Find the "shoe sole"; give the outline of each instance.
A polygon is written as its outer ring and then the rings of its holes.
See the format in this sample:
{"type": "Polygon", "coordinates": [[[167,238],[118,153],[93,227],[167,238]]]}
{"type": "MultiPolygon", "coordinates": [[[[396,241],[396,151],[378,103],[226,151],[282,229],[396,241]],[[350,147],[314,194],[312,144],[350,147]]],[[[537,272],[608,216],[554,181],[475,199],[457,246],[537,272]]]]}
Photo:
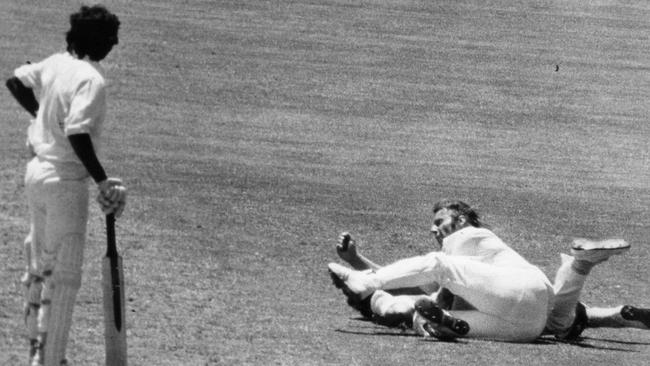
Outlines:
{"type": "Polygon", "coordinates": [[[579,251],[606,251],[610,252],[614,254],[618,254],[630,249],[630,244],[625,241],[621,239],[612,239],[600,241],[593,241],[585,239],[579,238],[573,241],[572,250],[579,251]]]}
{"type": "Polygon", "coordinates": [[[456,318],[445,313],[444,310],[430,300],[426,299],[416,301],[415,307],[416,311],[431,323],[446,328],[458,336],[463,336],[467,334],[470,329],[469,325],[466,321],[456,318]]]}
{"type": "Polygon", "coordinates": [[[643,323],[646,327],[650,328],[650,309],[643,309],[634,307],[629,305],[624,305],[620,312],[623,319],[631,321],[637,321],[643,323]]]}

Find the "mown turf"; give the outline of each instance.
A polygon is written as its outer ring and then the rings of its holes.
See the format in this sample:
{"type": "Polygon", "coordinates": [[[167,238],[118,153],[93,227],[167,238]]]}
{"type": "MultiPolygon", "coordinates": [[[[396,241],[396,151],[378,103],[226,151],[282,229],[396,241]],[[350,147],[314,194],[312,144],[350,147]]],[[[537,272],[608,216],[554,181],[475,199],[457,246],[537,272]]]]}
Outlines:
{"type": "MultiPolygon", "coordinates": [[[[431,250],[429,207],[440,197],[457,197],[475,205],[499,235],[552,276],[572,237],[623,237],[633,244],[630,254],[610,260],[593,271],[583,297],[587,303],[598,305],[634,304],[649,306],[646,221],[650,208],[649,89],[647,47],[650,32],[650,7],[643,1],[402,1],[114,1],[105,2],[122,20],[120,44],[105,62],[112,94],[102,159],[110,175],[123,176],[130,190],[129,206],[117,229],[127,278],[129,352],[131,365],[229,365],[236,364],[337,365],[442,364],[555,365],[645,365],[649,356],[650,332],[635,330],[587,330],[581,345],[567,345],[548,340],[526,345],[469,340],[450,343],[431,341],[357,320],[327,276],[325,264],[336,259],[333,246],[339,231],[352,230],[367,255],[381,263],[431,250]]],[[[20,311],[21,241],[27,230],[27,213],[22,193],[24,127],[27,117],[6,92],[0,102],[4,131],[0,136],[2,259],[0,307],[0,365],[24,364],[27,347],[20,311]]],[[[0,3],[0,65],[6,76],[25,60],[37,60],[63,48],[68,14],[78,8],[76,0],[51,3],[10,0],[0,3]]],[[[103,218],[93,205],[83,285],[76,306],[69,355],[74,365],[103,364],[102,317],[99,267],[104,248],[103,218]]]]}

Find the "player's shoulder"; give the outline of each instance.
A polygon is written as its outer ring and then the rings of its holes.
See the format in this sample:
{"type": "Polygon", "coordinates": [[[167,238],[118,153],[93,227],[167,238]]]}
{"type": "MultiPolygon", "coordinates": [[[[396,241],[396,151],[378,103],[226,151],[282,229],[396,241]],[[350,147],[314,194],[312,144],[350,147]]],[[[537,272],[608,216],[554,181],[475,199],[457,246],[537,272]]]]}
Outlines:
{"type": "Polygon", "coordinates": [[[466,235],[479,238],[482,237],[496,237],[496,234],[489,229],[484,227],[483,227],[468,226],[462,229],[461,229],[465,234],[466,235]]]}
{"type": "Polygon", "coordinates": [[[81,85],[89,82],[96,88],[100,88],[104,87],[106,82],[103,70],[100,65],[96,62],[89,61],[85,59],[79,59],[73,56],[66,57],[66,62],[68,62],[68,69],[71,73],[71,83],[81,85]]]}
{"type": "Polygon", "coordinates": [[[43,60],[41,63],[47,67],[57,68],[68,65],[73,65],[75,58],[67,52],[59,52],[51,55],[43,60]]]}
{"type": "Polygon", "coordinates": [[[68,52],[55,53],[47,59],[50,62],[55,63],[68,70],[70,70],[81,77],[89,78],[104,79],[104,73],[99,63],[87,60],[88,59],[80,59],[76,57],[68,52]]]}
{"type": "Polygon", "coordinates": [[[497,247],[507,247],[507,244],[496,234],[491,230],[487,228],[483,227],[470,227],[468,231],[473,239],[479,242],[483,245],[496,248],[497,247]]]}
{"type": "Polygon", "coordinates": [[[466,226],[454,232],[448,236],[444,240],[445,244],[451,247],[468,245],[471,243],[475,243],[475,244],[488,237],[494,236],[494,234],[490,231],[486,229],[472,226],[466,226]]]}

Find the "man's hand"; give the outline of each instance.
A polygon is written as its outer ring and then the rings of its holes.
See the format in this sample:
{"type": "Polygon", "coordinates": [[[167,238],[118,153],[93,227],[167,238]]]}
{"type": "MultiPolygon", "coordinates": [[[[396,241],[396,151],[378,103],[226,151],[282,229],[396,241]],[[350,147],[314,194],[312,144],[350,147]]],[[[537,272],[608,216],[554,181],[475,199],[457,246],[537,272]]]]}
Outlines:
{"type": "Polygon", "coordinates": [[[353,263],[359,260],[355,242],[350,233],[344,232],[339,235],[337,246],[336,244],[336,251],[340,258],[349,263],[353,263]]]}
{"type": "Polygon", "coordinates": [[[97,198],[97,202],[99,203],[103,213],[106,214],[114,213],[116,217],[120,217],[126,204],[127,192],[126,187],[124,186],[119,178],[108,178],[98,184],[99,192],[97,198]]]}

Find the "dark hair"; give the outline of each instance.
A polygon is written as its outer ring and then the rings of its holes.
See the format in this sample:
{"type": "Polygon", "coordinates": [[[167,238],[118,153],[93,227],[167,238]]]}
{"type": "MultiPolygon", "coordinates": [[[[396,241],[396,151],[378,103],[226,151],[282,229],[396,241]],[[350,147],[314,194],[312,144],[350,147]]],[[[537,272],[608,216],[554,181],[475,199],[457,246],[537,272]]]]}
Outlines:
{"type": "Polygon", "coordinates": [[[79,11],[70,15],[70,29],[66,34],[67,50],[72,53],[73,52],[80,58],[87,56],[94,61],[99,61],[106,57],[114,45],[118,44],[118,31],[120,23],[118,17],[110,12],[103,5],[97,5],[90,7],[86,6],[82,6],[79,11]]]}
{"type": "Polygon", "coordinates": [[[482,223],[479,216],[477,212],[467,204],[459,200],[450,200],[446,199],[438,202],[434,204],[433,211],[434,214],[439,211],[443,209],[447,209],[454,212],[453,217],[457,219],[460,215],[465,216],[467,221],[471,226],[478,227],[485,227],[485,224],[482,223]]]}

